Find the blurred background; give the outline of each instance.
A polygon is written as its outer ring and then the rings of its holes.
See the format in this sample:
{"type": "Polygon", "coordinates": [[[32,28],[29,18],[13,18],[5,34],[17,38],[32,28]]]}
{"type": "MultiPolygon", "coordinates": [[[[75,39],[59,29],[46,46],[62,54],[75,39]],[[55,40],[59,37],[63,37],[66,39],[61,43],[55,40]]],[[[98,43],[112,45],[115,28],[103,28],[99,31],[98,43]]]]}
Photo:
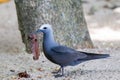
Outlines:
{"type": "MultiPolygon", "coordinates": [[[[120,44],[119,46],[120,40],[120,0],[82,0],[83,4],[84,12],[88,28],[89,28],[90,35],[93,42],[95,46],[95,48],[114,49],[120,49],[120,44]]],[[[14,0],[4,0],[6,2],[3,2],[3,0],[1,0],[0,1],[0,52],[11,53],[19,53],[23,51],[24,51],[25,48],[21,38],[20,32],[18,28],[18,23],[17,19],[16,10],[14,2],[14,0]]]]}

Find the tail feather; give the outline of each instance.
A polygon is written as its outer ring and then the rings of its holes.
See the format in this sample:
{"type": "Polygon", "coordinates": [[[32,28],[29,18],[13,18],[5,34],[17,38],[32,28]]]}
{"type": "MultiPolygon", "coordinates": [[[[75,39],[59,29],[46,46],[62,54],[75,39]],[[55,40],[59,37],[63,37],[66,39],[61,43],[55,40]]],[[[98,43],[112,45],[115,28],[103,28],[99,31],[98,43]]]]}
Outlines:
{"type": "Polygon", "coordinates": [[[82,53],[86,54],[88,56],[84,59],[86,60],[99,59],[106,58],[110,56],[109,54],[99,54],[93,53],[81,52],[82,53]]]}

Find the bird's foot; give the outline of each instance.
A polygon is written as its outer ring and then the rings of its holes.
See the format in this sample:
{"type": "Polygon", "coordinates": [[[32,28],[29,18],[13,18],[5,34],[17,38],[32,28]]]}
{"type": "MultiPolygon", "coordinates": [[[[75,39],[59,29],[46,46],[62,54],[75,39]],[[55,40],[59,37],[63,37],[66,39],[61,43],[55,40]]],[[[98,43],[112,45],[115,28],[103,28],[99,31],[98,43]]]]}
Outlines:
{"type": "Polygon", "coordinates": [[[56,74],[58,74],[54,76],[57,77],[55,78],[60,77],[64,76],[64,68],[62,67],[57,70],[59,71],[51,72],[56,74]]]}
{"type": "Polygon", "coordinates": [[[65,75],[59,74],[57,74],[53,76],[56,78],[61,77],[65,75]]]}
{"type": "Polygon", "coordinates": [[[51,72],[53,73],[55,78],[61,77],[64,76],[61,72],[60,68],[58,71],[51,72]]]}

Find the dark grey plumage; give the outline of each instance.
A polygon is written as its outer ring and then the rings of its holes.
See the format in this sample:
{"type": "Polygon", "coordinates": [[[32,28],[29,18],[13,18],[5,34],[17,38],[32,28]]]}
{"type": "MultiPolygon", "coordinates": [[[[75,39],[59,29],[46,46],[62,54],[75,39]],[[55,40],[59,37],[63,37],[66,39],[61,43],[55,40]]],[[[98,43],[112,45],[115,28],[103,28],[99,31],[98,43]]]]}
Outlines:
{"type": "Polygon", "coordinates": [[[53,34],[53,31],[51,25],[47,24],[45,24],[41,26],[36,32],[36,33],[43,32],[43,49],[44,53],[47,58],[48,59],[52,62],[61,66],[62,74],[63,76],[64,67],[69,65],[73,66],[85,61],[96,59],[105,58],[109,56],[109,54],[96,54],[84,52],[74,50],[74,49],[64,46],[60,45],[59,44],[55,42],[53,34]]]}

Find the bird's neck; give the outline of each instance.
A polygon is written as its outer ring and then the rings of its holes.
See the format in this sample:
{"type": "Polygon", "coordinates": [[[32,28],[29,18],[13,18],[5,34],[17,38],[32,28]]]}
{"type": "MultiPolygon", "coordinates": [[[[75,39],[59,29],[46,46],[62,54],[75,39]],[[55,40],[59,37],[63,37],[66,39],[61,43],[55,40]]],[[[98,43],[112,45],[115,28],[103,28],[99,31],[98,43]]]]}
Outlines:
{"type": "Polygon", "coordinates": [[[43,42],[43,46],[48,46],[49,44],[49,48],[51,46],[52,47],[56,45],[56,43],[54,39],[53,32],[48,33],[44,34],[44,36],[43,40],[44,38],[43,42]]]}

